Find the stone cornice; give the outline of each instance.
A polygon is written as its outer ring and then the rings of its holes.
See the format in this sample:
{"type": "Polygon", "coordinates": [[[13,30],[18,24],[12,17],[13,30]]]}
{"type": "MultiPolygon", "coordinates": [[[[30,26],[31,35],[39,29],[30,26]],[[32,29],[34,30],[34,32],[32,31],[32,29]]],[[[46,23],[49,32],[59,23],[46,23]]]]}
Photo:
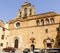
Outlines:
{"type": "Polygon", "coordinates": [[[38,25],[34,26],[29,26],[25,27],[15,28],[7,29],[9,30],[13,30],[20,29],[29,28],[38,27],[42,27],[47,26],[56,25],[60,24],[60,23],[55,23],[53,24],[49,24],[45,25],[47,24],[43,25],[40,25],[36,26],[38,25]]]}
{"type": "Polygon", "coordinates": [[[30,16],[27,16],[26,20],[25,18],[24,20],[22,16],[22,18],[18,18],[11,20],[7,23],[10,23],[8,24],[13,23],[17,21],[22,21],[20,22],[26,21],[38,19],[49,18],[49,17],[60,16],[60,15],[53,12],[47,12],[49,13],[38,14],[30,16]]]}

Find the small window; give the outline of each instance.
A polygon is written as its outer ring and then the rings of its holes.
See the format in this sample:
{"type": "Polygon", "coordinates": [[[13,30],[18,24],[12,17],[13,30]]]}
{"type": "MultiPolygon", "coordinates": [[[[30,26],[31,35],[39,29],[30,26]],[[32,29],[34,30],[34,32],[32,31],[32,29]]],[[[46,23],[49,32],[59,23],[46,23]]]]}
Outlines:
{"type": "Polygon", "coordinates": [[[45,29],[45,33],[48,33],[48,29],[45,29]]]}
{"type": "Polygon", "coordinates": [[[3,44],[2,42],[0,46],[3,46],[3,44]]]}
{"type": "Polygon", "coordinates": [[[1,39],[4,39],[4,35],[2,35],[1,39]]]}
{"type": "Polygon", "coordinates": [[[3,31],[5,31],[5,28],[3,28],[3,31]]]}
{"type": "Polygon", "coordinates": [[[34,43],[34,40],[32,40],[32,43],[34,43]]]}
{"type": "Polygon", "coordinates": [[[16,27],[19,27],[20,25],[20,23],[18,21],[16,24],[16,27]]]}

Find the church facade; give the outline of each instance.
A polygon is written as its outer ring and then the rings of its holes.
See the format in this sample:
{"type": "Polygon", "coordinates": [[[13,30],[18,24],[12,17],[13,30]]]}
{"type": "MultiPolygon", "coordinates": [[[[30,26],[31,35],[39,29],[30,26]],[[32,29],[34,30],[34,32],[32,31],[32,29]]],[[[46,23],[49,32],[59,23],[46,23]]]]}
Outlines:
{"type": "Polygon", "coordinates": [[[1,50],[6,47],[11,47],[21,50],[21,51],[25,49],[26,48],[30,48],[32,50],[35,48],[43,49],[46,48],[60,48],[60,14],[58,14],[54,12],[48,12],[40,14],[36,14],[35,12],[34,5],[33,7],[30,3],[26,2],[22,5],[22,8],[18,10],[18,14],[17,15],[15,19],[14,17],[14,19],[9,21],[6,23],[5,23],[2,21],[0,21],[1,22],[0,27],[0,38],[1,36],[0,41],[0,48],[1,50]]]}

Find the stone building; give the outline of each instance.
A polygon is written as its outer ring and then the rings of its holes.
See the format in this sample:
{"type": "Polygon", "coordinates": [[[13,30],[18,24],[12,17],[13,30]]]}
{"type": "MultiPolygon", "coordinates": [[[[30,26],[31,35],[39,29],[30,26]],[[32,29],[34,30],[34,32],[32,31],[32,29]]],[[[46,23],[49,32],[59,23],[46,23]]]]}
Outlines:
{"type": "Polygon", "coordinates": [[[5,47],[12,47],[20,50],[24,50],[26,48],[30,48],[32,50],[35,48],[43,49],[46,48],[60,48],[60,14],[58,14],[54,12],[48,12],[40,14],[36,14],[35,12],[34,5],[33,7],[30,3],[26,2],[22,5],[22,8],[18,10],[18,14],[17,14],[16,18],[15,18],[12,20],[8,21],[8,23],[4,25],[3,29],[2,26],[0,30],[2,33],[5,33],[3,34],[1,34],[0,32],[0,37],[3,35],[5,36],[1,37],[5,39],[1,40],[3,39],[0,39],[0,47],[1,49],[5,47]],[[1,30],[4,29],[3,31],[1,30]]]}

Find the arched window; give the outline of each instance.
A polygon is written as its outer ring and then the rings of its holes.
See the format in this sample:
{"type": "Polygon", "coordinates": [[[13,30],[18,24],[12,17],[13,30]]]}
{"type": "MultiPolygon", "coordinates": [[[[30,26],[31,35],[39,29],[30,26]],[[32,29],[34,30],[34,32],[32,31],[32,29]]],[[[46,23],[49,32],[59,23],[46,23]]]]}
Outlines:
{"type": "Polygon", "coordinates": [[[41,25],[44,25],[44,20],[42,18],[41,23],[41,25]]]}
{"type": "Polygon", "coordinates": [[[30,9],[30,15],[32,15],[32,9],[30,9]]]}
{"type": "Polygon", "coordinates": [[[36,20],[37,27],[40,23],[39,20],[36,20]]]}
{"type": "Polygon", "coordinates": [[[54,22],[54,18],[51,18],[50,21],[51,24],[55,23],[54,22]]]}
{"type": "Polygon", "coordinates": [[[49,19],[44,20],[46,21],[46,24],[49,24],[49,19]]]}
{"type": "Polygon", "coordinates": [[[27,16],[27,8],[25,8],[24,11],[24,16],[27,16]]]}
{"type": "Polygon", "coordinates": [[[18,39],[16,39],[14,44],[14,48],[18,48],[18,39]]]}

